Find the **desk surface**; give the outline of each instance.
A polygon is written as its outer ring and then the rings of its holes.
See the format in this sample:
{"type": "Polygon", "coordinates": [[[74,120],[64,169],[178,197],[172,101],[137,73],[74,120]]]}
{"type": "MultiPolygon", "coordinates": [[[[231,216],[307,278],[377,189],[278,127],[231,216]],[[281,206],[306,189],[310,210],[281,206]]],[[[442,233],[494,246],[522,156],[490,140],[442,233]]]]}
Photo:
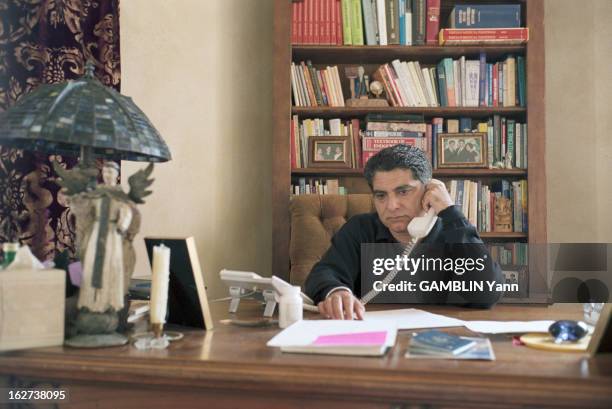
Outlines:
{"type": "MultiPolygon", "coordinates": [[[[288,354],[264,345],[277,332],[279,328],[244,328],[219,324],[219,319],[228,317],[226,303],[212,305],[216,328],[209,332],[189,330],[183,340],[172,344],[168,350],[140,351],[131,346],[92,350],[82,350],[59,347],[43,348],[0,354],[0,375],[9,375],[12,383],[28,384],[23,379],[50,380],[74,389],[71,393],[71,402],[88,402],[95,394],[93,389],[86,387],[95,383],[97,388],[106,388],[100,400],[108,399],[108,393],[126,397],[133,395],[142,388],[150,397],[160,393],[158,403],[162,408],[162,392],[174,393],[180,391],[186,408],[192,400],[202,402],[194,393],[211,393],[218,407],[235,407],[235,399],[242,399],[252,407],[285,407],[292,402],[319,402],[329,407],[397,408],[433,405],[427,407],[489,407],[493,403],[509,407],[521,405],[544,407],[612,407],[612,355],[588,358],[587,353],[566,353],[538,351],[522,346],[513,346],[509,335],[491,335],[497,361],[412,360],[404,358],[411,331],[400,331],[395,347],[382,358],[288,354]],[[262,406],[254,403],[260,397],[262,406]]],[[[570,304],[549,306],[499,305],[490,310],[471,310],[438,306],[421,306],[425,310],[467,320],[496,320],[579,319],[581,315],[580,305],[570,304]]],[[[237,318],[256,317],[264,310],[260,305],[242,301],[237,318]]],[[[471,334],[465,327],[447,330],[463,335],[471,334]]],[[[176,402],[177,396],[167,401],[176,402]]]]}

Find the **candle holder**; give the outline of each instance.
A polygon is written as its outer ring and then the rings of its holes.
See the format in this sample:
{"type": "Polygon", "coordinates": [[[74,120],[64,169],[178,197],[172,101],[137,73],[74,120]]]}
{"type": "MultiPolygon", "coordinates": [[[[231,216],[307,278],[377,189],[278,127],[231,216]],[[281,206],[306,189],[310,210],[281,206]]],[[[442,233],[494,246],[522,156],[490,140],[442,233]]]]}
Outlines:
{"type": "Polygon", "coordinates": [[[153,332],[154,338],[161,338],[163,335],[164,323],[151,323],[151,331],[153,332]]]}

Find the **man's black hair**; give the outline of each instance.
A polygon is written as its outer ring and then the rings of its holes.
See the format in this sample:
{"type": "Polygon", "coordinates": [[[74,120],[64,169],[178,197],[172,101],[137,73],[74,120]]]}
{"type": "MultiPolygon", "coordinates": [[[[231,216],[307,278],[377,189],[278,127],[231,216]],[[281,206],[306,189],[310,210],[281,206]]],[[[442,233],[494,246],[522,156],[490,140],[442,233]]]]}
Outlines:
{"type": "Polygon", "coordinates": [[[432,177],[432,169],[429,161],[423,151],[413,146],[399,144],[383,149],[369,159],[364,170],[364,175],[371,189],[373,188],[373,179],[377,171],[391,171],[395,169],[403,169],[410,170],[414,179],[418,180],[425,184],[429,182],[432,177]]]}

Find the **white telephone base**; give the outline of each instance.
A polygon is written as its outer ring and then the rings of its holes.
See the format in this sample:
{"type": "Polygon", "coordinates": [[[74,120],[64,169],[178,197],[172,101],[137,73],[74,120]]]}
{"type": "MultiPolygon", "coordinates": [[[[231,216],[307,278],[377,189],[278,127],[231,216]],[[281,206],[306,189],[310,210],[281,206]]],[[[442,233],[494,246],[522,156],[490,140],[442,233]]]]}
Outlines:
{"type": "MultiPolygon", "coordinates": [[[[229,309],[229,313],[236,313],[241,299],[248,295],[254,295],[257,297],[263,297],[263,301],[265,302],[264,317],[271,317],[276,307],[278,294],[273,286],[271,277],[262,277],[254,272],[236,271],[223,269],[220,273],[220,277],[228,286],[231,299],[229,309]]],[[[313,301],[306,294],[301,293],[304,309],[309,311],[318,312],[317,307],[313,305],[313,301]]]]}

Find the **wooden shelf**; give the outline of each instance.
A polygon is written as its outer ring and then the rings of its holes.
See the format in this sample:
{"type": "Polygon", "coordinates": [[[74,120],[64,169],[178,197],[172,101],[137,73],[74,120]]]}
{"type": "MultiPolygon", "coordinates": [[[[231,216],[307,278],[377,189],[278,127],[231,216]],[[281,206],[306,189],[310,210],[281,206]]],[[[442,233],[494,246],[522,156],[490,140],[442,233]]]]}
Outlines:
{"type": "Polygon", "coordinates": [[[293,45],[292,50],[293,61],[311,60],[313,64],[324,63],[342,64],[347,63],[365,64],[370,63],[387,63],[394,59],[407,60],[418,60],[422,63],[429,64],[436,64],[443,58],[447,57],[458,58],[462,56],[471,57],[478,57],[481,52],[486,52],[487,58],[496,59],[506,56],[507,54],[524,55],[526,51],[526,45],[493,45],[471,46],[338,46],[316,45],[293,45]]]}
{"type": "Polygon", "coordinates": [[[344,107],[292,107],[291,114],[303,117],[312,117],[331,118],[335,117],[350,118],[364,116],[369,113],[399,113],[422,114],[426,117],[447,117],[468,116],[474,118],[483,118],[491,116],[495,114],[507,115],[523,115],[527,112],[525,107],[372,107],[368,108],[344,107]]]}
{"type": "MultiPolygon", "coordinates": [[[[370,191],[360,169],[336,169],[326,168],[290,170],[290,143],[291,115],[297,115],[303,118],[322,118],[363,119],[367,113],[407,113],[422,114],[428,123],[434,117],[450,118],[469,117],[478,121],[497,114],[527,123],[529,170],[517,169],[441,169],[434,171],[434,176],[441,179],[463,178],[488,182],[497,178],[528,179],[528,233],[481,233],[486,242],[508,242],[512,241],[542,243],[547,243],[546,147],[545,62],[544,0],[512,0],[511,3],[521,3],[521,20],[530,30],[529,44],[520,45],[440,46],[357,46],[291,45],[292,3],[285,0],[275,0],[274,33],[273,141],[272,178],[273,257],[272,272],[289,280],[289,249],[291,221],[288,209],[290,204],[289,187],[297,177],[338,178],[350,192],[358,193],[370,191]],[[419,61],[421,66],[430,67],[436,65],[444,58],[458,59],[462,56],[477,60],[481,52],[486,53],[488,62],[500,61],[510,54],[524,56],[526,63],[526,107],[397,107],[373,108],[291,107],[292,97],[290,63],[310,60],[315,68],[320,69],[330,65],[338,67],[343,95],[350,95],[344,69],[348,65],[363,65],[366,74],[372,74],[380,65],[396,59],[403,61],[419,61]]],[[[529,268],[533,271],[548,271],[546,252],[529,252],[529,268]]],[[[528,285],[530,297],[546,288],[546,280],[537,274],[530,274],[528,285]]],[[[444,25],[454,5],[468,0],[441,0],[440,20],[444,25]]],[[[505,0],[471,0],[478,4],[502,4],[505,0]]]]}
{"type": "MultiPolygon", "coordinates": [[[[487,176],[492,177],[527,177],[527,169],[437,169],[433,171],[434,177],[451,177],[460,176],[483,177],[487,176]]],[[[294,169],[290,172],[295,176],[336,176],[363,177],[363,169],[352,169],[316,168],[301,168],[299,169],[294,169]]]]}

